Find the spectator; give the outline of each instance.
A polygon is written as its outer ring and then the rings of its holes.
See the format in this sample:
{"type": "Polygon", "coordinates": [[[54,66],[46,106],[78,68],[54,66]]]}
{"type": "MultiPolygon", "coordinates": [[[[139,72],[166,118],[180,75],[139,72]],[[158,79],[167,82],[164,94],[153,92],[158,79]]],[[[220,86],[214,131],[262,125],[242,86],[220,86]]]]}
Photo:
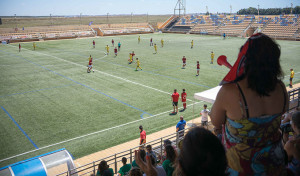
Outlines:
{"type": "Polygon", "coordinates": [[[142,176],[143,174],[140,168],[135,168],[137,167],[133,168],[132,168],[129,173],[129,176],[142,176]]]}
{"type": "Polygon", "coordinates": [[[190,130],[186,135],[183,141],[181,152],[176,161],[176,167],[173,175],[180,176],[178,175],[185,176],[224,176],[227,174],[225,173],[227,166],[227,162],[224,148],[218,138],[212,133],[204,128],[200,127],[195,127],[190,130]]]}
{"type": "Polygon", "coordinates": [[[123,165],[118,172],[118,176],[121,176],[128,175],[129,172],[131,168],[131,165],[129,164],[125,164],[127,163],[127,159],[124,157],[123,156],[122,161],[123,165]]]}
{"type": "Polygon", "coordinates": [[[139,126],[140,132],[140,145],[147,143],[146,142],[146,133],[144,129],[143,131],[143,126],[141,125],[139,126]]]}
{"type": "Polygon", "coordinates": [[[208,108],[207,110],[207,106],[205,103],[203,107],[205,108],[201,111],[200,115],[202,115],[201,124],[201,126],[206,127],[208,130],[208,115],[210,112],[208,108]]]}
{"type": "Polygon", "coordinates": [[[172,176],[174,170],[174,166],[176,157],[176,153],[174,149],[171,145],[167,145],[165,148],[166,155],[166,159],[163,163],[162,166],[167,174],[167,176],[172,176]]]}
{"type": "Polygon", "coordinates": [[[288,159],[288,166],[289,170],[293,172],[294,175],[300,175],[300,112],[295,112],[292,116],[292,121],[291,125],[294,132],[294,136],[286,143],[284,147],[287,153],[288,159]]]}
{"type": "Polygon", "coordinates": [[[157,158],[155,153],[153,152],[152,147],[151,145],[147,145],[146,148],[146,152],[147,150],[146,154],[147,156],[152,155],[154,158],[156,162],[157,160],[157,158]]]}
{"type": "Polygon", "coordinates": [[[211,120],[216,129],[221,129],[223,125],[223,140],[228,161],[229,169],[232,175],[286,175],[286,170],[284,164],[284,153],[283,146],[281,142],[281,135],[279,131],[281,116],[288,109],[288,100],[285,86],[281,80],[282,76],[282,72],[280,64],[280,49],[277,43],[267,36],[261,33],[252,35],[241,48],[236,62],[220,84],[223,85],[220,90],[214,103],[211,114],[211,120]]]}
{"type": "Polygon", "coordinates": [[[152,159],[151,161],[149,156],[147,156],[146,161],[146,163],[141,156],[140,152],[142,151],[135,151],[135,158],[137,162],[140,166],[141,170],[149,176],[161,176],[159,175],[158,174],[158,173],[156,169],[152,164],[152,159]]]}
{"type": "Polygon", "coordinates": [[[106,161],[104,160],[103,160],[99,163],[98,168],[96,176],[113,176],[114,174],[113,169],[108,166],[106,161]]]}
{"type": "MultiPolygon", "coordinates": [[[[146,154],[145,150],[139,150],[139,152],[137,152],[141,155],[139,156],[144,162],[145,160],[146,154]]],[[[139,166],[136,162],[136,157],[135,155],[135,159],[132,163],[132,168],[137,167],[139,168],[139,166]]]]}
{"type": "Polygon", "coordinates": [[[186,124],[186,122],[183,118],[183,116],[180,116],[180,121],[177,123],[176,128],[176,132],[178,132],[178,137],[181,139],[184,135],[184,131],[186,124]]]}

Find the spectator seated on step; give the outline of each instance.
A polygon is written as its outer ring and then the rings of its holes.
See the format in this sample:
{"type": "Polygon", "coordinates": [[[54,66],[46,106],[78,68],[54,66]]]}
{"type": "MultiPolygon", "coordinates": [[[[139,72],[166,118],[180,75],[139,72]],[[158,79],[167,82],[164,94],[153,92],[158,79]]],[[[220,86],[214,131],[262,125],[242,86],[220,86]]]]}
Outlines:
{"type": "Polygon", "coordinates": [[[123,165],[118,172],[118,176],[123,176],[128,175],[128,174],[131,169],[131,164],[126,164],[127,162],[127,158],[123,157],[122,160],[123,165]]]}

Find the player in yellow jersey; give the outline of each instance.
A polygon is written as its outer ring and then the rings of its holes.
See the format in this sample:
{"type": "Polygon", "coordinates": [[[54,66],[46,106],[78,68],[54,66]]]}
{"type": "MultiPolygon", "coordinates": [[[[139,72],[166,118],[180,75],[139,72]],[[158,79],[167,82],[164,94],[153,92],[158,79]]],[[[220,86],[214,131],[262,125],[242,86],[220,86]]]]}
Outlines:
{"type": "Polygon", "coordinates": [[[193,39],[191,42],[191,50],[193,48],[194,44],[193,39]]]}
{"type": "Polygon", "coordinates": [[[109,53],[109,46],[107,44],[105,48],[107,52],[107,56],[109,53]]]}
{"type": "Polygon", "coordinates": [[[139,45],[141,38],[140,40],[140,35],[138,38],[138,43],[139,45]]]}
{"type": "Polygon", "coordinates": [[[211,63],[209,64],[213,64],[214,58],[214,54],[212,50],[211,53],[211,63]]]}
{"type": "Polygon", "coordinates": [[[89,58],[88,59],[90,63],[91,58],[92,60],[91,54],[89,58]]]}
{"type": "Polygon", "coordinates": [[[36,44],[37,43],[33,42],[33,47],[35,51],[36,48],[36,44]]]}
{"type": "Polygon", "coordinates": [[[153,54],[157,54],[157,46],[158,45],[154,44],[155,53],[153,54]]]}
{"type": "Polygon", "coordinates": [[[292,68],[289,70],[291,71],[290,76],[290,84],[289,85],[291,89],[293,86],[292,79],[293,81],[294,76],[294,72],[292,68]]]}
{"type": "Polygon", "coordinates": [[[136,67],[136,71],[138,71],[137,68],[140,68],[142,71],[142,68],[140,66],[140,60],[139,62],[138,58],[136,58],[136,62],[137,66],[136,67]]]}
{"type": "Polygon", "coordinates": [[[164,41],[165,40],[161,39],[161,47],[165,46],[164,45],[164,41]]]}

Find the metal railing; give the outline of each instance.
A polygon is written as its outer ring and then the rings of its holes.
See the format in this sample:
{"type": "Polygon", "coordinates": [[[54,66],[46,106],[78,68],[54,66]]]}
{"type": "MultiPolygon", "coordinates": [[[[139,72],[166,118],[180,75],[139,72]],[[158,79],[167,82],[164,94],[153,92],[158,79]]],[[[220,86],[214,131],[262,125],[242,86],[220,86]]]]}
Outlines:
{"type": "MultiPolygon", "coordinates": [[[[169,139],[174,144],[177,146],[179,142],[183,139],[183,137],[179,137],[179,132],[176,132],[151,141],[145,144],[131,148],[128,150],[122,151],[98,160],[92,162],[76,168],[72,170],[66,171],[55,176],[75,176],[79,175],[81,176],[94,174],[96,175],[98,165],[100,161],[105,160],[112,169],[113,167],[115,175],[117,173],[119,168],[123,165],[121,161],[123,157],[127,157],[128,162],[129,160],[131,165],[134,159],[134,151],[139,149],[140,147],[144,147],[147,145],[151,145],[154,152],[159,156],[163,156],[163,146],[164,140],[169,139]]],[[[183,129],[184,133],[188,133],[187,132],[189,128],[185,128],[187,129],[183,129]]]]}
{"type": "Polygon", "coordinates": [[[289,111],[296,108],[300,106],[300,88],[296,88],[291,90],[288,92],[289,101],[289,105],[290,104],[289,108],[288,112],[289,111]]]}

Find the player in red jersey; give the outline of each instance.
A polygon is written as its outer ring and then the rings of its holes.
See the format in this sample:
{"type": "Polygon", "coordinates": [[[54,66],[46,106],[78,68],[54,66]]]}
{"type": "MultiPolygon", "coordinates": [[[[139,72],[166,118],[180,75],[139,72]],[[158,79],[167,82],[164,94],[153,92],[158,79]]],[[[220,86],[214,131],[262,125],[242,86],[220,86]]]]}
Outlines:
{"type": "Polygon", "coordinates": [[[95,41],[93,39],[93,48],[95,48],[95,41]]]}
{"type": "Polygon", "coordinates": [[[186,57],[184,55],[182,59],[183,64],[182,69],[185,69],[186,63],[186,57]]]}
{"type": "Polygon", "coordinates": [[[143,126],[141,125],[139,126],[140,132],[140,145],[147,143],[146,142],[146,133],[144,129],[143,131],[143,126]]]}
{"type": "MultiPolygon", "coordinates": [[[[90,55],[89,60],[89,62],[87,72],[88,73],[92,72],[91,71],[93,62],[92,61],[93,59],[90,55]]],[[[93,71],[94,73],[94,70],[93,71]]]]}
{"type": "Polygon", "coordinates": [[[118,51],[116,46],[114,50],[115,56],[116,58],[117,54],[118,51]]]}
{"type": "Polygon", "coordinates": [[[197,61],[197,75],[195,76],[199,76],[200,66],[199,61],[197,61]]]}
{"type": "Polygon", "coordinates": [[[112,43],[112,46],[114,46],[114,40],[112,38],[112,42],[111,40],[112,43]]]}
{"type": "Polygon", "coordinates": [[[151,37],[150,42],[150,46],[153,46],[153,41],[151,37]]]}
{"type": "Polygon", "coordinates": [[[181,94],[181,100],[183,104],[183,110],[181,111],[185,111],[186,107],[186,99],[187,95],[185,91],[185,89],[183,89],[183,92],[181,94]]]}
{"type": "Polygon", "coordinates": [[[172,102],[174,110],[173,110],[172,114],[177,114],[178,112],[178,106],[179,94],[175,88],[174,91],[174,92],[171,97],[172,97],[172,102]],[[175,113],[175,109],[176,107],[176,111],[175,113]]]}
{"type": "Polygon", "coordinates": [[[21,46],[19,42],[19,53],[21,50],[21,46]]]}

